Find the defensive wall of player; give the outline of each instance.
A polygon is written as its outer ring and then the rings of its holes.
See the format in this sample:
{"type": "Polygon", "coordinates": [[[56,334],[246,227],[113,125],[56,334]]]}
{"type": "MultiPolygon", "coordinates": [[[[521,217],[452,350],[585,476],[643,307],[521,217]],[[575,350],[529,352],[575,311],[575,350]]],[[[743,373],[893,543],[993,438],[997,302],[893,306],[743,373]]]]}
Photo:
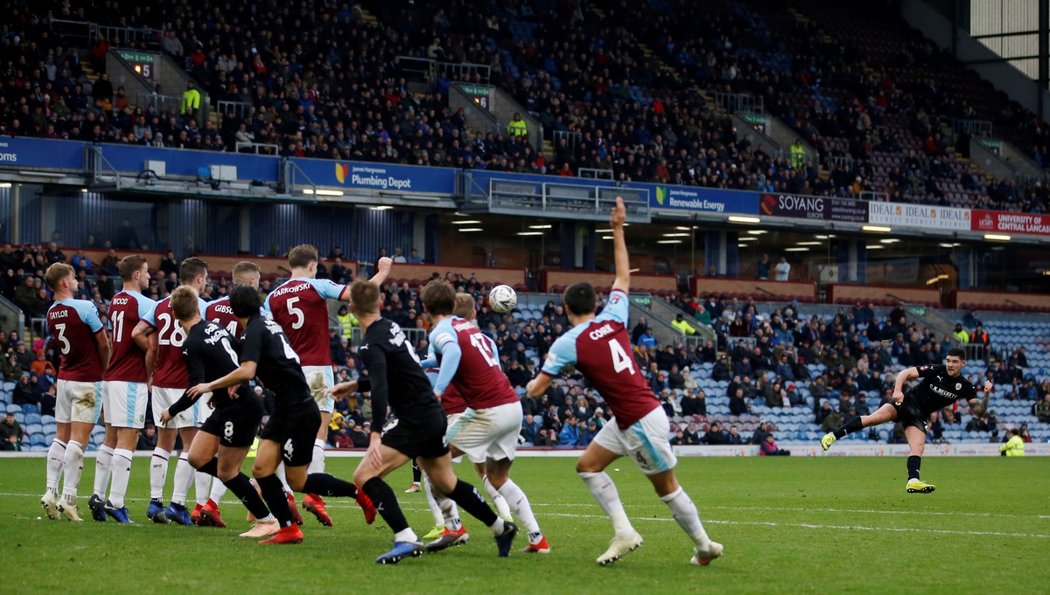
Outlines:
{"type": "MultiPolygon", "coordinates": [[[[866,444],[837,444],[834,450],[823,452],[819,444],[808,442],[777,442],[780,448],[790,450],[793,456],[814,457],[828,456],[841,457],[907,457],[910,449],[907,444],[870,443],[866,444]]],[[[998,447],[1002,444],[996,443],[926,444],[925,457],[988,457],[1001,455],[998,447]]],[[[677,456],[696,457],[745,457],[760,456],[759,445],[748,445],[682,446],[671,446],[677,456]]],[[[583,454],[583,449],[559,448],[540,448],[520,447],[517,451],[517,456],[535,458],[578,458],[583,454]]],[[[326,458],[359,458],[365,455],[365,449],[330,449],[326,450],[326,458]]],[[[1050,456],[1050,443],[1032,443],[1025,444],[1025,456],[1050,456]]],[[[24,452],[0,452],[0,459],[11,458],[46,458],[47,452],[24,452]]],[[[149,457],[152,451],[136,451],[136,456],[149,457]]],[[[93,458],[96,452],[89,452],[84,455],[85,459],[93,458]]]]}

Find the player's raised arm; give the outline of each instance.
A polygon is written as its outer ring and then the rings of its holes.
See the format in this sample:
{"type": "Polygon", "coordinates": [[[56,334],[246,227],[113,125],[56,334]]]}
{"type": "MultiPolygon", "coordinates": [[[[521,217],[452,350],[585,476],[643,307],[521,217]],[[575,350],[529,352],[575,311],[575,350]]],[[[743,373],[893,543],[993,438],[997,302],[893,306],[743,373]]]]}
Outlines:
{"type": "Polygon", "coordinates": [[[902,404],[904,397],[903,391],[905,384],[920,377],[918,369],[914,367],[911,367],[903,370],[897,375],[892,399],[898,404],[902,404]]]}
{"type": "Polygon", "coordinates": [[[992,382],[986,380],[983,387],[983,398],[980,402],[975,398],[968,401],[973,415],[977,417],[983,416],[987,410],[989,405],[990,396],[994,386],[992,382]]]}
{"type": "Polygon", "coordinates": [[[613,288],[628,292],[630,281],[630,271],[629,258],[625,240],[624,227],[626,212],[622,197],[616,196],[616,204],[611,211],[610,220],[610,226],[612,230],[615,268],[616,275],[613,288]]]}
{"type": "Polygon", "coordinates": [[[377,263],[377,270],[369,280],[371,282],[376,284],[377,286],[381,286],[387,278],[392,268],[393,260],[388,257],[381,257],[377,263]]]}
{"type": "Polygon", "coordinates": [[[527,383],[526,390],[527,395],[534,397],[538,397],[544,394],[547,390],[554,377],[541,373],[527,383]]]}

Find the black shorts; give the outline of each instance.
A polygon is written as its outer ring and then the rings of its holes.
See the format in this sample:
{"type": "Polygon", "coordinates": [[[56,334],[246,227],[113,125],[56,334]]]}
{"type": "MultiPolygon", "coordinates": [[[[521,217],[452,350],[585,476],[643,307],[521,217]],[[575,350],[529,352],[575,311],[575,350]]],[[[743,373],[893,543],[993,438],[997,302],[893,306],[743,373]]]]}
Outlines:
{"type": "Polygon", "coordinates": [[[899,405],[895,404],[893,405],[897,413],[897,421],[904,427],[914,426],[926,434],[927,430],[927,420],[930,414],[924,414],[921,408],[911,399],[909,395],[905,395],[903,403],[899,405]]]}
{"type": "Polygon", "coordinates": [[[447,420],[444,415],[435,415],[420,419],[399,419],[394,426],[383,433],[382,438],[382,444],[400,452],[413,460],[417,457],[432,458],[438,458],[448,453],[449,449],[444,443],[444,435],[446,430],[447,420]]]}
{"type": "Polygon", "coordinates": [[[320,410],[315,402],[312,400],[294,405],[292,412],[276,410],[270,418],[260,434],[260,438],[273,441],[281,445],[283,462],[290,467],[296,467],[308,465],[312,460],[312,453],[314,444],[321,422],[320,410]]]}
{"type": "Polygon", "coordinates": [[[205,421],[200,428],[201,431],[220,437],[220,445],[230,447],[250,447],[254,441],[264,412],[261,400],[252,393],[248,393],[220,408],[215,410],[205,421]]]}

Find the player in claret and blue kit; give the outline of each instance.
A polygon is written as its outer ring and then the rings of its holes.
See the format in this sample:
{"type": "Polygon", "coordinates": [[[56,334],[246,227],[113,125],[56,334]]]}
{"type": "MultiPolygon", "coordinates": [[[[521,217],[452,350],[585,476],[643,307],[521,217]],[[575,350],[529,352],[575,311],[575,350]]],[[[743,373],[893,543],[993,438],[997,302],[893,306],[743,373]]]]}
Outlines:
{"type": "Polygon", "coordinates": [[[630,281],[629,262],[623,229],[626,213],[622,198],[617,197],[611,216],[616,277],[607,307],[596,317],[596,296],[592,285],[584,282],[573,284],[565,290],[562,300],[573,328],[554,341],[540,374],[526,386],[527,394],[538,397],[543,394],[565,366],[572,364],[606,401],[615,416],[599,432],[578,461],[576,470],[602,509],[612,520],[615,534],[607,551],[597,558],[598,565],[609,564],[639,547],[644,541],[628,520],[616,488],[604,469],[621,456],[630,456],[649,479],[661,500],[666,503],[680,526],[694,542],[693,564],[705,566],[723,553],[723,546],[709,538],[701,522],[697,508],[678,483],[674,469],[677,461],[669,443],[669,420],[634,362],[627,327],[629,313],[628,293],[630,281]]]}
{"type": "Polygon", "coordinates": [[[98,419],[102,403],[102,378],[110,357],[110,344],[94,304],[90,301],[73,299],[78,287],[74,269],[65,263],[54,263],[46,270],[45,279],[54,294],[55,302],[48,311],[46,319],[50,334],[58,343],[61,357],[56,398],[56,414],[57,429],[54,440],[48,451],[46,473],[46,492],[40,501],[49,519],[57,519],[62,514],[72,521],[80,521],[77,499],[78,487],[83,468],[84,449],[98,419]],[[58,495],[59,477],[65,477],[61,501],[58,495]]]}
{"type": "MultiPolygon", "coordinates": [[[[349,301],[349,287],[316,277],[319,255],[315,246],[304,244],[290,249],[288,257],[292,278],[276,288],[266,297],[264,308],[280,326],[302,363],[302,371],[321,413],[321,423],[314,441],[309,473],[323,473],[325,468],[325,447],[335,402],[329,390],[334,384],[333,364],[328,339],[329,317],[327,300],[349,301]]],[[[308,493],[303,500],[303,508],[310,512],[324,525],[331,526],[332,522],[323,499],[319,494],[308,493]]],[[[380,285],[384,282],[390,270],[392,259],[385,257],[377,261],[378,269],[370,281],[380,285]]]]}

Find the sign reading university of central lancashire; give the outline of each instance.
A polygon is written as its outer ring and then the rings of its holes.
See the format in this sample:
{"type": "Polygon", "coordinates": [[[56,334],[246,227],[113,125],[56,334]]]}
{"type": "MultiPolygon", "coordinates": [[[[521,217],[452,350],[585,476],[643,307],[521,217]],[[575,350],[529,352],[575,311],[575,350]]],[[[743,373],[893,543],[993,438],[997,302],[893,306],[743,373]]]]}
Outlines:
{"type": "Polygon", "coordinates": [[[868,205],[869,211],[869,223],[893,226],[930,229],[971,231],[971,209],[900,203],[869,201],[868,205]]]}
{"type": "Polygon", "coordinates": [[[974,209],[971,222],[973,231],[1029,234],[1043,236],[1050,236],[1050,215],[983,210],[974,209]]]}
{"type": "Polygon", "coordinates": [[[867,223],[869,207],[866,202],[852,199],[785,194],[766,193],[761,196],[759,209],[761,215],[816,220],[821,220],[856,223],[867,223]]]}

